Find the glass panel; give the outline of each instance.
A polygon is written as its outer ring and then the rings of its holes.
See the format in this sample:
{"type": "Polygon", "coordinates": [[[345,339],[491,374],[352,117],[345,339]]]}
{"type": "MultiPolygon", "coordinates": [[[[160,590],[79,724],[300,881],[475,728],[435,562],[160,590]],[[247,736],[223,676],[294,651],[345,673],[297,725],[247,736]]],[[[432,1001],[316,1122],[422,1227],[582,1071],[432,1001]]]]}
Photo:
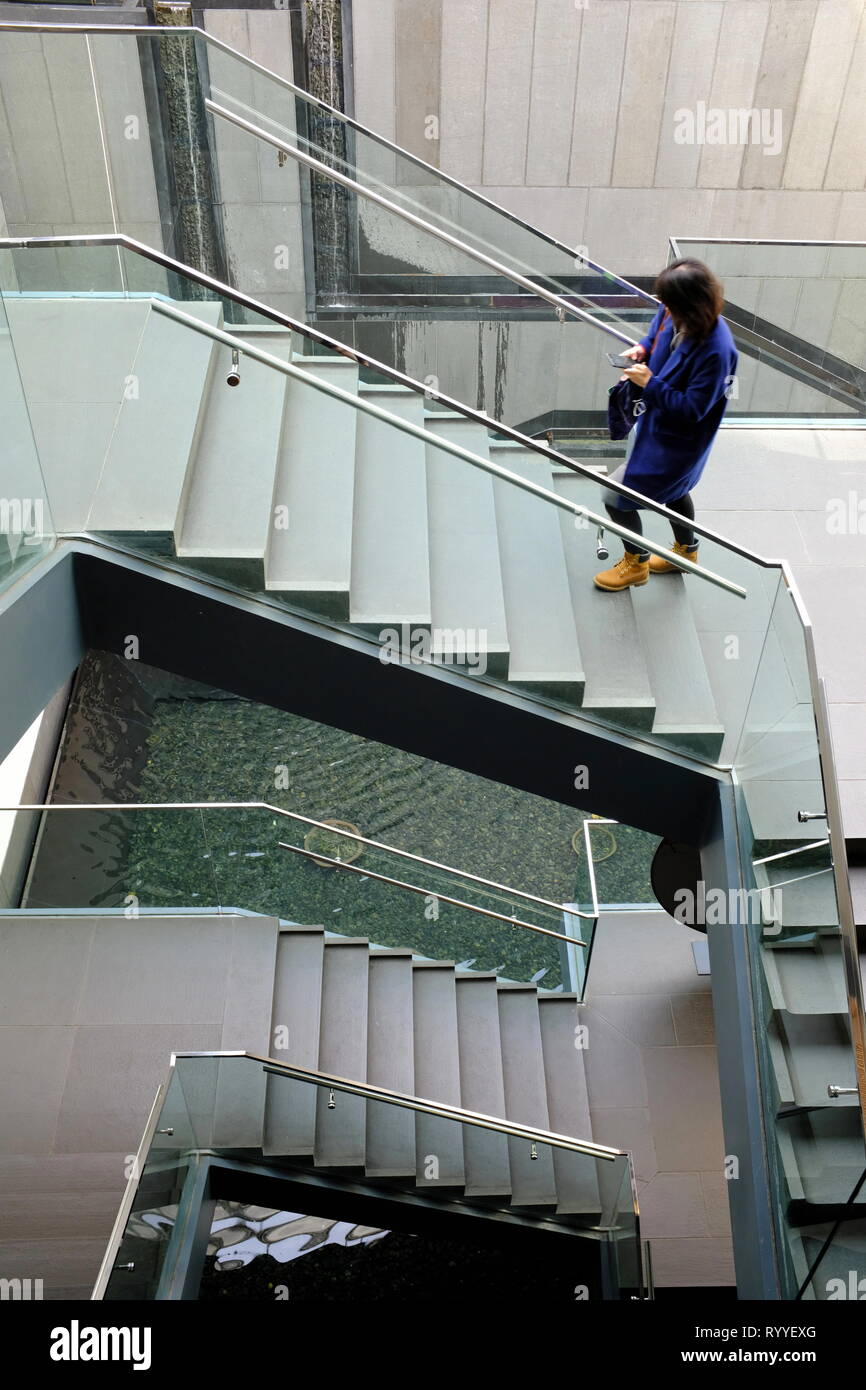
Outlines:
{"type": "Polygon", "coordinates": [[[713,242],[709,243],[689,239],[680,243],[681,253],[707,259],[724,279],[728,299],[737,309],[806,342],[813,348],[823,349],[832,356],[862,369],[866,368],[866,333],[852,305],[861,303],[866,281],[866,243],[713,242]]]}
{"type": "MultiPolygon", "coordinates": [[[[418,303],[417,326],[427,331],[433,306],[446,304],[446,340],[461,319],[500,305],[507,325],[523,329],[539,309],[514,280],[319,173],[312,173],[255,131],[297,148],[517,274],[536,281],[634,338],[641,336],[655,306],[642,292],[587,263],[591,248],[559,245],[418,160],[436,159],[438,142],[420,131],[414,157],[359,129],[282,80],[219,48],[209,37],[171,30],[136,34],[5,34],[0,51],[10,69],[6,98],[26,218],[9,229],[23,234],[124,232],[299,319],[322,311],[341,316],[331,324],[337,337],[378,330],[384,361],[401,366],[401,345],[416,334],[405,315],[418,303]],[[382,319],[353,323],[370,303],[382,319]]],[[[862,414],[863,392],[859,377],[866,341],[843,306],[857,298],[863,278],[862,248],[829,247],[819,276],[795,248],[784,248],[770,290],[754,312],[782,323],[785,298],[796,301],[792,332],[809,324],[808,340],[834,359],[830,377],[798,356],[781,356],[765,333],[742,338],[743,357],[731,414],[862,414]],[[828,294],[835,295],[839,311],[828,317],[828,294]],[[839,379],[840,363],[857,365],[839,379]]],[[[514,421],[574,410],[576,382],[586,395],[585,375],[573,370],[573,343],[563,357],[555,324],[548,318],[542,334],[546,357],[559,356],[572,388],[563,381],[553,405],[543,399],[526,414],[504,413],[514,421]]],[[[551,396],[550,377],[538,368],[525,374],[522,346],[502,340],[496,372],[551,396]]],[[[469,400],[476,392],[480,369],[492,376],[476,349],[460,373],[457,397],[469,400]]],[[[0,180],[0,198],[19,205],[20,190],[0,180]]],[[[701,252],[705,243],[692,242],[682,248],[701,252]]],[[[593,408],[600,424],[604,395],[593,408]]],[[[709,257],[721,254],[716,243],[706,246],[709,257]]],[[[740,276],[754,288],[761,275],[740,276]]]]}
{"type": "MultiPolygon", "coordinates": [[[[157,1130],[174,1129],[173,1135],[160,1134],[152,1146],[115,1264],[136,1263],[136,1270],[114,1272],[105,1297],[153,1297],[160,1276],[176,1279],[182,1271],[181,1237],[195,1219],[178,1190],[198,1148],[265,1165],[285,1182],[287,1221],[259,1221],[258,1244],[273,1246],[273,1259],[286,1266],[311,1245],[293,1239],[292,1214],[325,1215],[331,1220],[314,1222],[320,1235],[345,1247],[351,1233],[335,1231],[333,1217],[347,1210],[347,1185],[362,1169],[365,1190],[392,1199],[374,1225],[363,1223],[368,1234],[411,1229],[475,1248],[479,1216],[497,1218],[484,1225],[484,1245],[501,1251],[507,1264],[519,1252],[552,1295],[577,1298],[628,1296],[638,1256],[638,1231],[627,1155],[603,1157],[549,1141],[543,1134],[509,1135],[499,1128],[348,1093],[341,1088],[269,1070],[249,1057],[179,1057],[157,1130]],[[400,1202],[400,1193],[427,1198],[424,1227],[414,1225],[421,1215],[400,1202]],[[452,1214],[446,1231],[430,1212],[441,1194],[452,1214]],[[617,1244],[613,1262],[606,1254],[611,1241],[617,1244]],[[543,1212],[545,1235],[537,1220],[543,1212]]],[[[224,1262],[245,1263],[252,1243],[242,1221],[233,1228],[228,1213],[211,1232],[210,1251],[224,1262]]],[[[302,1297],[317,1276],[313,1263],[301,1261],[285,1273],[302,1297]]]]}
{"type": "MultiPolygon", "coordinates": [[[[597,520],[602,520],[614,564],[621,551],[605,512],[606,475],[574,470],[438,405],[427,395],[341,357],[297,355],[304,340],[252,313],[240,339],[221,340],[233,308],[222,298],[201,299],[202,287],[124,250],[87,247],[82,296],[56,289],[58,271],[50,252],[26,296],[8,276],[5,296],[12,343],[32,411],[34,434],[57,528],[64,532],[92,531],[347,628],[377,646],[382,663],[425,661],[583,716],[714,763],[729,761],[769,617],[778,572],[709,539],[701,541],[701,568],[745,588],[745,600],[696,575],[687,577],[701,650],[694,649],[692,679],[678,679],[666,629],[655,623],[643,675],[621,650],[612,664],[607,618],[613,598],[595,589],[597,520]],[[439,445],[410,433],[420,428],[443,441],[439,445]],[[64,408],[65,429],[55,427],[59,408],[64,408]],[[280,362],[307,374],[289,377],[280,362]]],[[[670,546],[668,522],[647,506],[641,513],[648,542],[670,546]]],[[[554,324],[551,331],[571,344],[589,330],[554,324]]],[[[43,249],[16,251],[16,264],[43,264],[43,249]]],[[[524,417],[534,401],[516,389],[511,408],[524,417]]]]}
{"type": "MultiPolygon", "coordinates": [[[[337,113],[326,111],[299,89],[294,90],[198,37],[201,82],[218,111],[211,110],[216,143],[223,166],[237,159],[247,171],[255,146],[244,146],[244,139],[258,140],[231,123],[230,114],[239,117],[272,137],[297,148],[490,257],[505,260],[509,267],[530,278],[541,276],[546,286],[584,303],[586,295],[607,296],[605,308],[612,315],[623,292],[615,278],[598,273],[586,265],[587,247],[559,247],[534,229],[523,225],[468,190],[452,185],[439,172],[372,135],[355,128],[337,113]]],[[[321,175],[312,175],[313,218],[329,219],[332,236],[323,238],[331,258],[325,267],[319,253],[317,284],[349,289],[346,272],[357,274],[356,292],[369,293],[374,283],[381,292],[389,278],[406,290],[405,276],[418,272],[413,231],[397,232],[397,224],[383,222],[381,210],[358,194],[332,194],[321,175]],[[338,242],[342,255],[333,255],[338,242]]],[[[475,262],[471,274],[488,280],[487,290],[501,288],[496,273],[475,262]]],[[[424,162],[436,157],[436,140],[425,138],[416,154],[424,162]]],[[[436,275],[462,273],[442,263],[436,267],[436,275]]],[[[271,157],[259,151],[265,167],[276,162],[276,148],[271,157]]],[[[295,190],[297,174],[290,174],[283,186],[295,190]]]]}
{"type": "Polygon", "coordinates": [[[323,823],[257,809],[106,810],[53,809],[43,813],[26,900],[27,908],[97,908],[135,918],[140,911],[170,909],[180,912],[238,911],[273,915],[296,922],[322,924],[342,935],[367,938],[380,947],[407,948],[431,958],[452,960],[467,970],[492,971],[505,978],[582,991],[593,922],[553,904],[539,901],[494,883],[479,882],[457,869],[429,865],[339,832],[353,829],[345,822],[323,823]],[[563,937],[586,943],[574,948],[563,937]]]}
{"type": "MultiPolygon", "coordinates": [[[[749,857],[743,860],[743,882],[749,891],[747,935],[770,1178],[784,1297],[793,1298],[864,1165],[861,1119],[856,1093],[829,1097],[828,1086],[857,1087],[831,848],[815,834],[825,828],[822,820],[799,823],[798,810],[821,812],[824,799],[804,637],[791,592],[780,586],[750,698],[736,759],[739,784],[741,841],[749,857]]],[[[814,1296],[825,1298],[840,1261],[848,1267],[854,1259],[850,1223],[845,1223],[833,1237],[814,1296]]]]}
{"type": "Polygon", "coordinates": [[[866,244],[755,242],[713,242],[685,239],[678,243],[680,255],[694,255],[710,264],[725,284],[726,315],[741,349],[738,392],[729,409],[729,414],[862,415],[866,398],[866,337],[854,306],[861,301],[866,280],[866,244]]]}
{"type": "Polygon", "coordinates": [[[152,1141],[146,1154],[140,1175],[134,1172],[130,1176],[133,1181],[138,1177],[137,1188],[103,1297],[107,1300],[128,1301],[156,1298],[171,1238],[177,1226],[183,1189],[191,1171],[191,1157],[196,1148],[204,1147],[204,1139],[199,1130],[202,1113],[212,1114],[219,1063],[214,1059],[202,1058],[194,1076],[184,1076],[177,1067],[172,1070],[152,1141]],[[196,1082],[194,1100],[204,1092],[208,1098],[197,1111],[191,1107],[184,1089],[196,1082]]]}
{"type": "MultiPolygon", "coordinates": [[[[653,857],[659,845],[658,837],[634,827],[593,817],[586,822],[599,907],[609,909],[647,905],[658,906],[651,884],[650,875],[653,857]]],[[[584,858],[586,858],[585,835],[583,839],[584,858]]]]}
{"type": "MultiPolygon", "coordinates": [[[[6,305],[0,301],[0,353],[2,357],[0,376],[0,399],[4,429],[3,449],[0,453],[0,591],[51,549],[54,541],[52,513],[31,421],[32,406],[23,381],[6,305]]],[[[0,253],[0,273],[4,285],[15,272],[7,253],[0,253]]]]}

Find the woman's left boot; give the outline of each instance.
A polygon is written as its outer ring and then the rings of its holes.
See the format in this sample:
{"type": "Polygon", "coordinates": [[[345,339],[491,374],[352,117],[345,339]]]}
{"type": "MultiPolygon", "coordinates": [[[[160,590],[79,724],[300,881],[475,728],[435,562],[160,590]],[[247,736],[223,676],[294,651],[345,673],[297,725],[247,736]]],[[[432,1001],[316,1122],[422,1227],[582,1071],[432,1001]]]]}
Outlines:
{"type": "Polygon", "coordinates": [[[639,586],[647,583],[649,576],[649,552],[635,553],[626,551],[620,561],[612,567],[594,576],[595,586],[606,591],[618,591],[631,586],[639,586]]]}

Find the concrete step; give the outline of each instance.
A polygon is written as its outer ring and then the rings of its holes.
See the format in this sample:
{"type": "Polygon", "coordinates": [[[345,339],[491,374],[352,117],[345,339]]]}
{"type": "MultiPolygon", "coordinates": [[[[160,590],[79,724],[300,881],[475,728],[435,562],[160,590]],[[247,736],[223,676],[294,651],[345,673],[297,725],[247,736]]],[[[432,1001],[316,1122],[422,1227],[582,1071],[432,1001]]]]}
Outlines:
{"type": "MultiPolygon", "coordinates": [[[[319,1052],[319,1070],[349,1080],[366,1081],[368,1026],[368,942],[364,939],[351,940],[327,940],[324,951],[319,1052]]],[[[320,1087],[317,1098],[315,1161],[317,1166],[362,1168],[365,1161],[365,1104],[362,1098],[339,1092],[335,1093],[333,1109],[329,1107],[327,1090],[320,1087]]]]}
{"type": "MultiPolygon", "coordinates": [[[[724,737],[724,728],[718,715],[688,597],[686,579],[680,575],[669,574],[652,578],[645,586],[628,590],[634,611],[636,625],[643,647],[656,709],[652,730],[654,738],[670,742],[672,746],[713,760],[718,756],[724,737]]],[[[700,584],[701,580],[689,578],[688,584],[700,584]]]]}
{"type": "Polygon", "coordinates": [[[770,1053],[781,1103],[790,1105],[843,1108],[857,1104],[857,1096],[841,1096],[830,1102],[827,1090],[829,1084],[846,1087],[855,1085],[855,1071],[846,1017],[839,1014],[799,1014],[778,1012],[768,1028],[770,1053]]]}
{"type": "MultiPolygon", "coordinates": [[[[300,605],[311,606],[340,621],[348,620],[351,575],[357,411],[293,379],[287,383],[286,406],[272,501],[272,521],[265,564],[265,587],[300,605]]],[[[357,394],[358,374],[357,365],[343,358],[295,357],[295,364],[326,383],[357,394]]]]}
{"type": "MultiPolygon", "coordinates": [[[[360,411],[357,422],[350,616],[352,623],[376,630],[405,622],[425,629],[431,625],[431,604],[425,444],[360,411]]],[[[424,417],[424,398],[402,387],[360,386],[362,398],[421,427],[424,417]]]]}
{"type": "MultiPolygon", "coordinates": [[[[496,975],[490,974],[466,974],[457,975],[456,989],[461,1093],[463,1108],[498,1117],[505,1116],[505,1100],[496,975]]],[[[507,1137],[467,1125],[464,1130],[464,1150],[466,1171],[465,1190],[467,1196],[509,1196],[511,1188],[507,1137]]]]}
{"type": "MultiPolygon", "coordinates": [[[[451,962],[415,963],[413,969],[414,1071],[414,1093],[417,1097],[459,1106],[461,1101],[455,972],[451,962]]],[[[464,1185],[463,1126],[458,1122],[424,1114],[416,1114],[416,1182],[419,1187],[457,1187],[464,1185]]]]}
{"type": "MultiPolygon", "coordinates": [[[[537,992],[533,986],[499,985],[498,995],[506,1116],[509,1120],[547,1130],[551,1128],[547,1100],[544,1060],[537,992]]],[[[513,1206],[556,1206],[557,1194],[552,1151],[543,1145],[537,1146],[537,1157],[533,1158],[531,1141],[512,1137],[508,1140],[513,1206]]]]}
{"type": "MultiPolygon", "coordinates": [[[[173,541],[204,423],[205,408],[217,355],[214,341],[189,330],[151,309],[129,378],[99,480],[88,508],[86,529],[119,533],[143,533],[162,542],[173,541]]],[[[221,325],[222,309],[220,302],[201,302],[188,305],[186,312],[212,326],[221,325]]]]}
{"type": "Polygon", "coordinates": [[[866,927],[866,866],[854,864],[849,868],[849,878],[854,914],[855,924],[859,927],[866,927]]]}
{"type": "MultiPolygon", "coordinates": [[[[538,1003],[549,1121],[549,1126],[554,1132],[589,1141],[593,1138],[583,1050],[578,1046],[580,1013],[575,997],[560,996],[539,997],[538,1003]]],[[[553,1156],[559,1214],[600,1213],[598,1173],[595,1160],[585,1156],[554,1149],[553,1156]]]]}
{"type": "Polygon", "coordinates": [[[836,899],[834,876],[828,846],[814,851],[807,851],[755,866],[756,883],[768,891],[763,895],[766,899],[765,917],[780,922],[784,928],[838,928],[839,917],[836,899]]]}
{"type": "MultiPolygon", "coordinates": [[[[583,695],[585,678],[572,607],[560,519],[556,508],[504,481],[496,480],[493,486],[510,658],[509,681],[537,693],[580,705],[583,695]]],[[[490,460],[514,473],[553,491],[552,466],[541,456],[517,444],[491,443],[490,460]]]]}
{"type": "MultiPolygon", "coordinates": [[[[613,559],[601,562],[596,558],[595,527],[578,527],[567,513],[562,513],[560,522],[574,616],[586,673],[582,707],[588,712],[640,731],[648,731],[653,727],[655,704],[642,643],[638,631],[633,605],[626,595],[609,594],[596,589],[593,583],[594,574],[606,567],[620,554],[619,543],[608,534],[607,541],[613,559]]],[[[555,490],[572,502],[584,505],[597,513],[601,510],[600,489],[577,474],[556,475],[555,490]]]]}
{"type": "MultiPolygon", "coordinates": [[[[436,632],[459,632],[469,653],[485,654],[487,671],[496,677],[507,678],[509,651],[492,479],[481,471],[433,446],[426,446],[426,462],[433,636],[432,651],[434,656],[443,649],[436,632]]],[[[489,436],[485,427],[458,415],[428,411],[424,422],[426,430],[485,459],[489,456],[489,436]]]]}
{"type": "Polygon", "coordinates": [[[775,1009],[797,1014],[847,1014],[848,1007],[841,953],[841,945],[838,937],[815,935],[811,946],[789,945],[785,943],[764,945],[760,954],[772,1004],[775,1009]]]}
{"type": "MultiPolygon", "coordinates": [[[[860,1119],[856,1109],[835,1110],[828,1108],[808,1111],[779,1118],[775,1124],[790,1198],[794,1200],[805,1200],[820,1205],[833,1205],[847,1201],[866,1163],[860,1119]]],[[[860,1191],[857,1206],[866,1206],[866,1192],[860,1191]]]]}
{"type": "MultiPolygon", "coordinates": [[[[198,567],[249,587],[260,588],[264,585],[265,558],[272,529],[271,509],[286,392],[286,376],[247,357],[240,362],[241,380],[237,387],[227,387],[225,379],[232,361],[229,347],[218,347],[211,387],[206,399],[203,428],[200,433],[190,485],[185,500],[176,548],[179,558],[195,560],[198,567]]],[[[287,361],[291,342],[286,334],[256,334],[256,346],[287,361]]]]}
{"type": "MultiPolygon", "coordinates": [[[[412,1094],[414,1082],[413,973],[411,951],[377,949],[369,952],[367,1081],[404,1094],[412,1094]]],[[[412,1177],[415,1173],[415,1118],[412,1111],[382,1102],[368,1102],[366,1132],[366,1174],[371,1177],[412,1177]]]]}
{"type": "MultiPolygon", "coordinates": [[[[319,1069],[320,1018],[325,932],[320,928],[282,927],[278,940],[275,970],[269,1054],[279,1060],[312,1070],[319,1069]],[[287,1045],[281,1049],[276,1045],[285,1038],[287,1045]]],[[[311,1156],[314,1151],[316,1122],[317,1088],[311,1084],[271,1075],[268,1079],[263,1146],[264,1154],[311,1156]]]]}

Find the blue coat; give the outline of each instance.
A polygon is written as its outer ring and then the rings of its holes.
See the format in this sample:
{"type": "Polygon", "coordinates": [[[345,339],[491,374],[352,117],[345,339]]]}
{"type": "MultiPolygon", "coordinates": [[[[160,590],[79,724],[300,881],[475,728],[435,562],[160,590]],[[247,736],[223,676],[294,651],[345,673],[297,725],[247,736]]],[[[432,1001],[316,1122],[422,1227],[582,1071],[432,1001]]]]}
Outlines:
{"type": "MultiPolygon", "coordinates": [[[[687,493],[699,480],[727,404],[726,390],[736,373],[738,355],[729,328],[721,316],[707,338],[699,343],[685,339],[671,352],[674,327],[669,319],[647,363],[653,375],[642,393],[647,410],[638,418],[633,446],[622,482],[654,500],[667,503],[687,493]]],[[[642,344],[649,353],[664,312],[663,305],[657,312],[642,344]]]]}

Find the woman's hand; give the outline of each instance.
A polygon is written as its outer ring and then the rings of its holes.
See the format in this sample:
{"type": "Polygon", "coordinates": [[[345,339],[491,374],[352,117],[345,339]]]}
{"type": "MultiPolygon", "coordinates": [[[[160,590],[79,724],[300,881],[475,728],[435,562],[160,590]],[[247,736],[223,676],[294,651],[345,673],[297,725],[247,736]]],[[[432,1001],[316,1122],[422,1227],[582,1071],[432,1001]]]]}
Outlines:
{"type": "Polygon", "coordinates": [[[629,380],[639,387],[644,388],[651,378],[653,374],[644,362],[636,362],[634,366],[627,369],[623,374],[623,378],[629,380]]]}
{"type": "Polygon", "coordinates": [[[637,362],[643,362],[646,358],[646,350],[641,343],[636,345],[620,354],[621,356],[629,358],[637,362]]]}

